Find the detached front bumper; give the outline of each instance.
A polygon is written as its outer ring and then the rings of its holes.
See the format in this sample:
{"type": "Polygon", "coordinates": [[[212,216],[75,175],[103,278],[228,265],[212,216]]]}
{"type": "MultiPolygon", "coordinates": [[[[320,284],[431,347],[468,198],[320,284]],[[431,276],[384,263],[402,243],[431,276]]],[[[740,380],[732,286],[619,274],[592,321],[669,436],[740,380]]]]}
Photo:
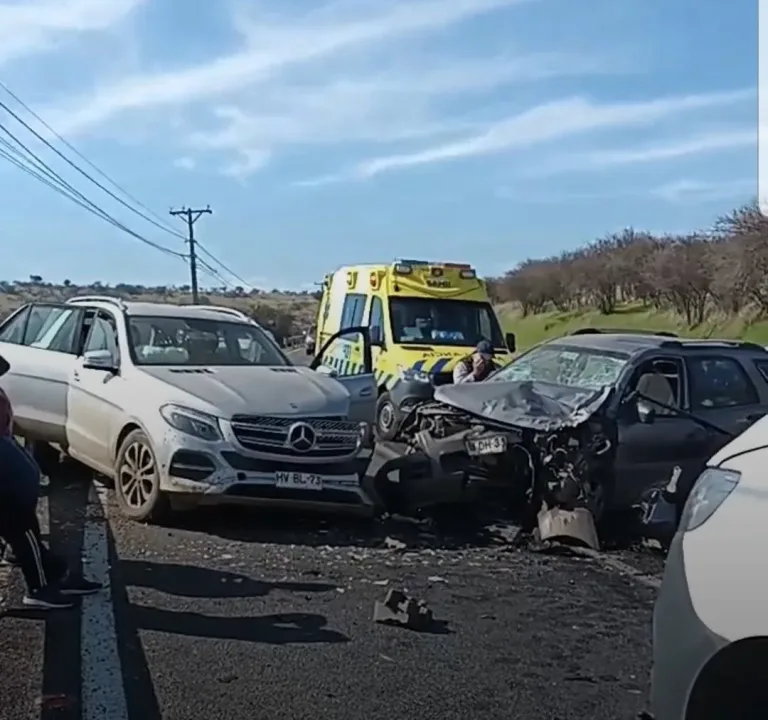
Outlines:
{"type": "Polygon", "coordinates": [[[173,505],[178,507],[206,505],[237,505],[292,508],[302,510],[372,515],[374,511],[374,500],[364,488],[365,471],[369,460],[369,452],[363,450],[345,458],[314,460],[302,456],[274,459],[250,452],[227,440],[211,443],[173,432],[172,437],[166,436],[162,449],[157,448],[161,490],[169,494],[173,505]]]}
{"type": "Polygon", "coordinates": [[[393,442],[380,442],[375,446],[367,472],[368,480],[379,504],[389,512],[405,512],[437,505],[471,502],[477,499],[477,492],[481,484],[472,478],[472,460],[466,451],[464,433],[442,440],[431,440],[427,451],[414,451],[403,443],[393,442]]]}

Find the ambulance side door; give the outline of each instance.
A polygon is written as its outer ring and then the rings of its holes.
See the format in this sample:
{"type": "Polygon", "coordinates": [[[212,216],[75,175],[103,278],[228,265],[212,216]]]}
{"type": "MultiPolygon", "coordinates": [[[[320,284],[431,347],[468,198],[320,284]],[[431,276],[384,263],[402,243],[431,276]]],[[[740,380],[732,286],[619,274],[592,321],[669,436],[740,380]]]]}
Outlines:
{"type": "MultiPolygon", "coordinates": [[[[334,363],[333,367],[340,377],[350,376],[363,373],[363,339],[359,333],[348,333],[334,340],[330,351],[330,355],[334,363]]],[[[345,330],[362,326],[364,313],[367,301],[367,295],[363,293],[347,292],[342,308],[340,330],[345,330]]]]}
{"type": "Polygon", "coordinates": [[[319,349],[336,328],[328,328],[331,323],[330,312],[332,303],[331,300],[331,278],[324,282],[322,295],[319,306],[315,326],[315,348],[319,349]]]}
{"type": "Polygon", "coordinates": [[[374,375],[379,381],[385,370],[384,366],[386,362],[386,344],[387,342],[384,303],[382,299],[379,295],[371,295],[366,314],[365,323],[369,329],[372,355],[372,364],[374,375]]]}

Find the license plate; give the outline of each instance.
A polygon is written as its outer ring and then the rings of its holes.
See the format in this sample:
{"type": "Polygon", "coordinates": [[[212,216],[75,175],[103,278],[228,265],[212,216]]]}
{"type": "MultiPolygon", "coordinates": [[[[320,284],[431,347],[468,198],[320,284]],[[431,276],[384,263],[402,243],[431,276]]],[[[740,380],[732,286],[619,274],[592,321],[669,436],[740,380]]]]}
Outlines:
{"type": "Polygon", "coordinates": [[[468,454],[475,456],[499,454],[506,452],[507,448],[507,437],[499,435],[474,439],[468,439],[466,445],[468,454]]]}
{"type": "Polygon", "coordinates": [[[323,485],[322,476],[316,474],[296,472],[283,472],[276,472],[276,486],[280,488],[310,490],[323,490],[323,485]]]}

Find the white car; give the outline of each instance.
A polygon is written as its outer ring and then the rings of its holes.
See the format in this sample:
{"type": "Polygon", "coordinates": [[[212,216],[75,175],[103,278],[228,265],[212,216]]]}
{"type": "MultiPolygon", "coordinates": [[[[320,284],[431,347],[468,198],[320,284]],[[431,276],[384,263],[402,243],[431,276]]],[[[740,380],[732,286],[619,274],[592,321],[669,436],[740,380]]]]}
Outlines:
{"type": "Polygon", "coordinates": [[[114,480],[118,504],[125,516],[139,520],[155,520],[170,506],[224,503],[282,505],[369,512],[374,502],[361,483],[365,463],[361,457],[375,409],[376,387],[372,371],[340,378],[321,365],[322,354],[308,367],[294,367],[274,341],[254,322],[237,311],[225,308],[131,302],[109,297],[90,296],[59,303],[36,303],[22,307],[0,326],[0,353],[11,367],[0,383],[14,404],[16,433],[32,441],[53,444],[94,470],[114,480]]]}
{"type": "Polygon", "coordinates": [[[690,494],[667,558],[662,585],[654,610],[651,709],[655,720],[691,720],[732,717],[747,720],[766,717],[768,642],[768,516],[768,417],[762,418],[712,457],[690,494]]]}

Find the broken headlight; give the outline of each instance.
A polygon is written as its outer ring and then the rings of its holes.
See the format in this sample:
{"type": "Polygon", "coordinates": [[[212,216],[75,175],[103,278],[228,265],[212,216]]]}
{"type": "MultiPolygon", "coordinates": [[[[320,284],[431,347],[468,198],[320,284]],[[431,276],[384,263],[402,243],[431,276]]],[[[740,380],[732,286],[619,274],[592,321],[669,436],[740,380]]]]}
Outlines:
{"type": "Polygon", "coordinates": [[[735,488],[740,480],[740,473],[735,471],[716,468],[707,468],[698,478],[686,502],[681,518],[679,527],[682,532],[689,532],[701,526],[709,519],[728,497],[735,488]]]}

